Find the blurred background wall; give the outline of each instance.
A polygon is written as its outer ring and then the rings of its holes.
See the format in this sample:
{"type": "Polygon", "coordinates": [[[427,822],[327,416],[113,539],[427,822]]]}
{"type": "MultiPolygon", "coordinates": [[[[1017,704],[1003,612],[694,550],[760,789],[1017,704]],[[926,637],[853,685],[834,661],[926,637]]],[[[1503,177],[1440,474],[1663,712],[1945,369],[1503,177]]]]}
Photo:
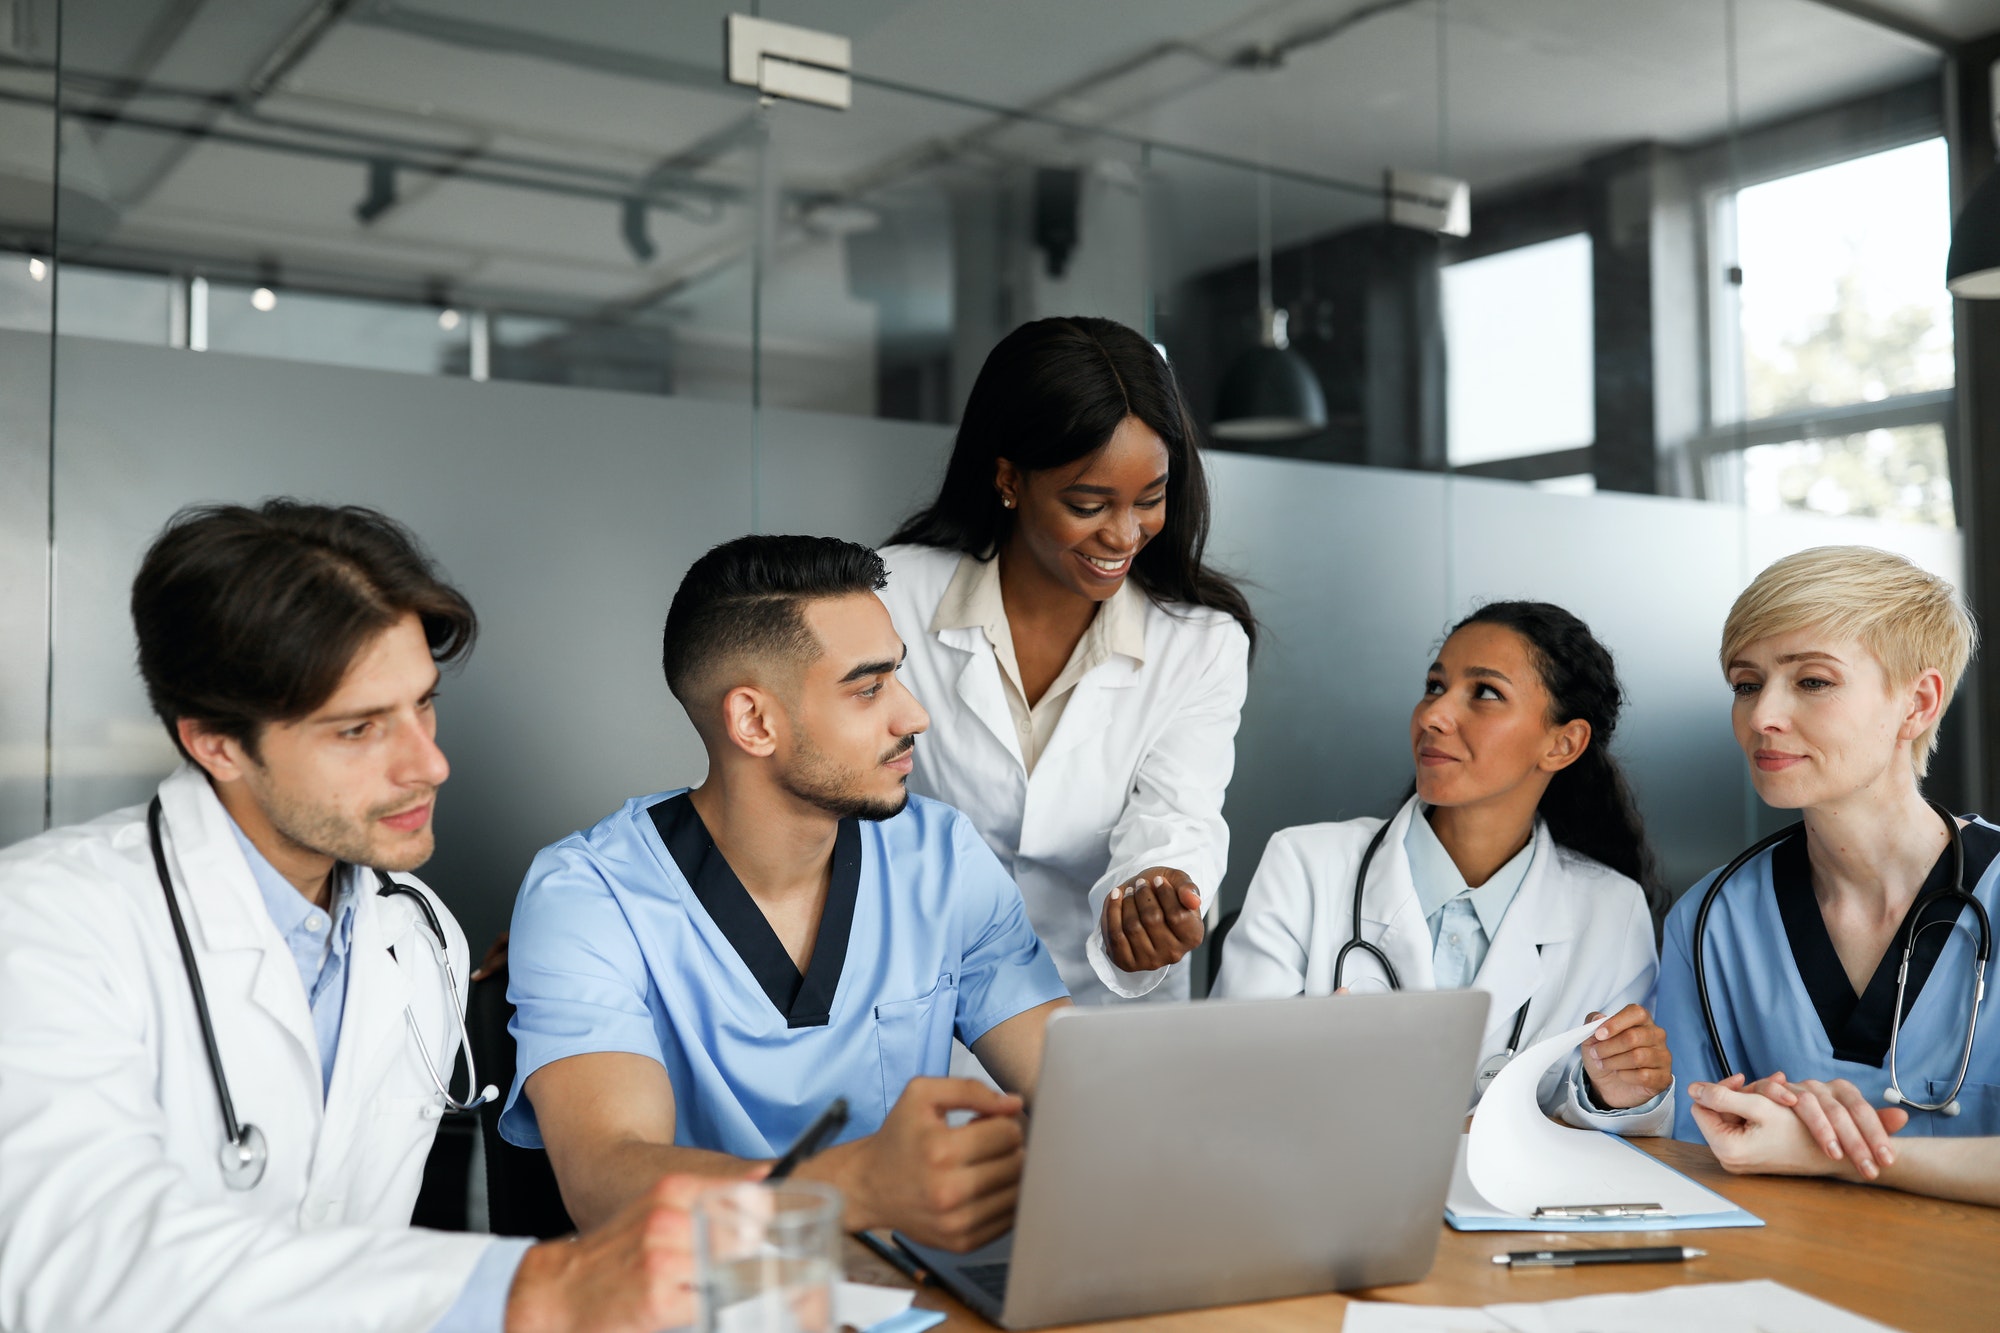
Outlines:
{"type": "MultiPolygon", "coordinates": [[[[1829,540],[1901,549],[1986,599],[1995,330],[1942,287],[1953,206],[1990,167],[1994,0],[1082,0],[770,0],[744,9],[853,38],[850,108],[766,101],[723,78],[724,3],[514,0],[0,0],[0,843],[139,799],[173,760],[135,677],[125,599],[138,553],[181,504],[288,494],[376,505],[415,526],[482,613],[481,646],[445,689],[442,737],[454,764],[429,877],[479,940],[502,927],[531,852],[636,793],[699,780],[701,752],[657,675],[659,621],[686,563],[710,544],[750,530],[826,532],[876,542],[934,487],[970,382],[994,341],[1023,320],[1054,314],[1105,314],[1147,331],[1178,371],[1212,439],[1217,561],[1247,579],[1269,633],[1256,666],[1229,801],[1232,905],[1273,828],[1385,809],[1408,784],[1407,715],[1442,630],[1482,597],[1537,596],[1569,605],[1615,649],[1633,698],[1617,740],[1676,888],[1722,859],[1763,825],[1732,742],[1713,649],[1728,601],[1772,557],[1829,540]],[[1228,382],[1268,329],[1267,303],[1324,406],[1280,433],[1245,430],[1228,382]],[[1463,183],[1467,227],[1412,213],[1412,187],[1397,171],[1463,183]]],[[[1953,712],[1933,794],[1973,809],[1993,790],[1977,679],[1953,712]]]]}

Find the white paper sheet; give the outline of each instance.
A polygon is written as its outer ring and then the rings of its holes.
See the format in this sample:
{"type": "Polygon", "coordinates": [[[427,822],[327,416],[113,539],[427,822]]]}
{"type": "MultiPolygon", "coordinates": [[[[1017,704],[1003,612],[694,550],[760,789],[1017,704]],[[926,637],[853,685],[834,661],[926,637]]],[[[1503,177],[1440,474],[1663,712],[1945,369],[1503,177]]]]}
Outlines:
{"type": "Polygon", "coordinates": [[[915,1296],[914,1290],[892,1288],[842,1281],[835,1283],[833,1303],[835,1325],[850,1324],[859,1329],[865,1330],[909,1308],[915,1296]]]}
{"type": "Polygon", "coordinates": [[[1574,1129],[1554,1123],[1541,1110],[1536,1091],[1545,1071],[1568,1056],[1598,1025],[1592,1022],[1548,1038],[1525,1049],[1499,1073],[1482,1098],[1463,1145],[1447,1205],[1460,1216],[1531,1216],[1537,1207],[1622,1203],[1656,1203],[1672,1214],[1687,1215],[1728,1211],[1735,1206],[1668,1167],[1598,1131],[1574,1129]]]}
{"type": "Polygon", "coordinates": [[[1770,1280],[1668,1287],[1644,1292],[1594,1296],[1536,1304],[1504,1304],[1485,1307],[1511,1333],[1682,1333],[1693,1328],[1705,1333],[1894,1333],[1888,1327],[1860,1317],[1770,1280]]]}
{"type": "Polygon", "coordinates": [[[1372,1302],[1352,1301],[1347,1307],[1341,1333],[1512,1333],[1506,1325],[1478,1307],[1448,1307],[1407,1305],[1390,1302],[1372,1302]]]}

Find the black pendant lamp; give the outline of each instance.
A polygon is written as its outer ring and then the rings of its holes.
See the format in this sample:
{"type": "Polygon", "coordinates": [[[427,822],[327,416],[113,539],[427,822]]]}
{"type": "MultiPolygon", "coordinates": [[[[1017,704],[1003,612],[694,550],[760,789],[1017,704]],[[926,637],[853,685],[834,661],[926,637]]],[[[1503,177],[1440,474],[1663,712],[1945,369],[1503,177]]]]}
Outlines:
{"type": "Polygon", "coordinates": [[[1954,296],[1966,299],[2000,299],[2000,168],[1995,168],[1975,189],[1954,225],[1947,263],[1947,286],[1954,296]]]}
{"type": "Polygon", "coordinates": [[[1235,442],[1269,442],[1296,439],[1324,429],[1328,419],[1324,390],[1308,362],[1289,347],[1286,312],[1273,305],[1269,175],[1260,171],[1258,182],[1260,345],[1243,353],[1229,366],[1221,385],[1210,433],[1218,439],[1235,442]]]}

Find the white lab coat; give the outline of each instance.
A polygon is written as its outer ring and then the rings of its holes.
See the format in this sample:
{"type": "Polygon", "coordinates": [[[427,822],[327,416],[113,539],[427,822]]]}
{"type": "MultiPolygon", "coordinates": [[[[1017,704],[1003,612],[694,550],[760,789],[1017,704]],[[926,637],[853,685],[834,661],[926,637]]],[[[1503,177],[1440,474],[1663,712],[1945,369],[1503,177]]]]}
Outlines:
{"type": "MultiPolygon", "coordinates": [[[[1528,1004],[1522,1046],[1581,1024],[1590,1012],[1612,1013],[1630,1003],[1645,1003],[1659,971],[1653,929],[1642,889],[1630,879],[1554,842],[1545,823],[1537,819],[1533,863],[1501,923],[1472,985],[1492,995],[1479,1061],[1505,1051],[1520,1006],[1528,1004]]],[[[1283,829],[1271,837],[1226,945],[1214,995],[1225,998],[1331,994],[1337,950],[1351,937],[1354,879],[1359,862],[1381,819],[1363,818],[1283,829]]],[[[1363,938],[1386,952],[1406,990],[1434,989],[1433,943],[1412,877],[1403,839],[1419,803],[1413,798],[1398,811],[1371,865],[1363,898],[1363,938]]],[[[1658,1106],[1640,1115],[1598,1113],[1580,1099],[1578,1059],[1554,1067],[1541,1086],[1542,1108],[1574,1125],[1632,1135],[1667,1135],[1673,1122],[1673,1090],[1658,1106]]],[[[1348,954],[1344,983],[1354,991],[1387,990],[1387,978],[1373,956],[1358,948],[1348,954]]]]}
{"type": "MultiPolygon", "coordinates": [[[[143,806],[44,834],[0,852],[0,1328],[12,1333],[276,1330],[427,1330],[453,1304],[491,1237],[407,1228],[441,1107],[404,1017],[411,1003],[434,1052],[456,1052],[459,1033],[415,904],[366,889],[356,906],[340,1045],[324,1107],[317,1041],[295,961],[268,914],[220,803],[200,771],[185,765],[160,785],[167,851],[238,1117],[262,1130],[271,1156],[260,1184],[243,1193],[226,1188],[218,1162],[225,1135],[193,1004],[152,859],[143,806]]],[[[467,976],[464,935],[433,894],[457,977],[467,976]]]]}
{"type": "Polygon", "coordinates": [[[1031,921],[1077,1003],[1107,1003],[1119,998],[1187,999],[1189,962],[1135,974],[1117,969],[1105,951],[1100,924],[1109,890],[1143,869],[1162,865],[1185,871],[1203,894],[1204,911],[1216,901],[1229,849],[1222,799],[1234,767],[1234,739],[1247,686],[1248,637],[1232,617],[1206,608],[1144,603],[1145,661],[1116,654],[1080,679],[1031,775],[1026,769],[997,659],[983,631],[977,627],[932,632],[929,628],[960,559],[958,552],[907,545],[882,550],[891,574],[883,598],[908,650],[904,680],[933,717],[930,731],[919,739],[911,788],[965,812],[1019,885],[1031,921]]]}

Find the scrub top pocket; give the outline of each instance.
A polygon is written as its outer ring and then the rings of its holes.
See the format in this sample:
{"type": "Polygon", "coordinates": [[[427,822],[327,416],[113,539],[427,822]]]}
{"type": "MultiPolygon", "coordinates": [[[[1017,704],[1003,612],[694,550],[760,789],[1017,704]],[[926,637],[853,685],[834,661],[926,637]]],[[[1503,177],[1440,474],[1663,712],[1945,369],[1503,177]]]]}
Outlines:
{"type": "MultiPolygon", "coordinates": [[[[1914,1131],[1935,1136],[1948,1135],[1952,1137],[2000,1135],[2000,1085],[1973,1082],[1968,1079],[1958,1093],[1961,1112],[1959,1116],[1947,1118],[1938,1113],[1913,1111],[1910,1126],[1904,1132],[1914,1131]]],[[[1936,1104],[1951,1091],[1952,1079],[1924,1080],[1923,1100],[1936,1104]]]]}
{"type": "Polygon", "coordinates": [[[931,1071],[948,1070],[956,1011],[957,988],[954,974],[943,973],[929,993],[912,999],[880,1004],[874,1007],[885,1110],[893,1107],[910,1080],[931,1071]]]}

